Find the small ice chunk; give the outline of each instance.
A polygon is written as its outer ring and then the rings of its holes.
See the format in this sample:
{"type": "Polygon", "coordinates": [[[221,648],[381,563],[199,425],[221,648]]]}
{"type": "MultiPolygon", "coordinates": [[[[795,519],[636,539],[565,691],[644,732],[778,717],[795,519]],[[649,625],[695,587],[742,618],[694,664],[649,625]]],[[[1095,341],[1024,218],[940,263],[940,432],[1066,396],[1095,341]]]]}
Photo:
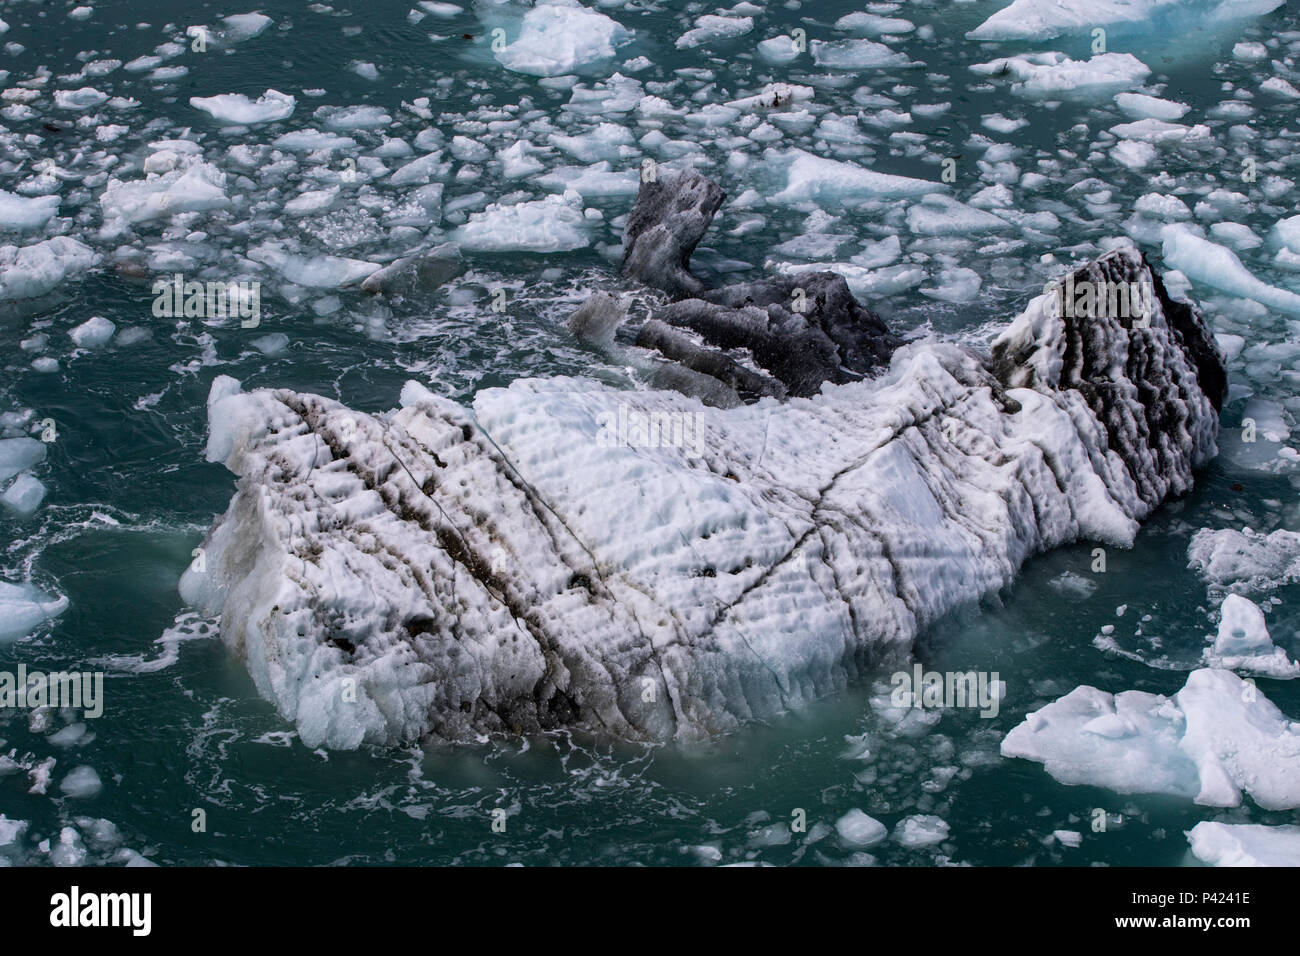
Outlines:
{"type": "Polygon", "coordinates": [[[253,339],[251,344],[262,353],[270,356],[274,356],[283,353],[287,348],[290,340],[287,334],[279,332],[275,332],[253,339]]]}
{"type": "Polygon", "coordinates": [[[28,231],[41,228],[54,216],[60,206],[60,197],[52,195],[46,196],[23,197],[0,189],[0,229],[12,231],[28,231]]]}
{"type": "Polygon", "coordinates": [[[69,278],[87,270],[96,263],[98,257],[89,247],[77,240],[64,236],[57,236],[28,246],[20,247],[10,245],[0,246],[0,300],[35,298],[46,294],[62,284],[69,278]]]}
{"type": "Polygon", "coordinates": [[[229,15],[222,18],[222,22],[225,26],[223,33],[223,39],[229,43],[239,43],[260,35],[274,21],[268,16],[256,12],[250,13],[229,15]]]}
{"type": "Polygon", "coordinates": [[[1126,140],[1120,140],[1110,151],[1111,158],[1122,165],[1132,170],[1142,169],[1154,162],[1159,154],[1152,144],[1126,140]]]}
{"type": "Polygon", "coordinates": [[[1080,831],[1055,830],[1052,834],[1053,838],[1062,845],[1073,848],[1077,848],[1082,845],[1083,835],[1080,831]]]}
{"type": "Polygon", "coordinates": [[[340,189],[337,185],[318,190],[311,190],[300,193],[285,203],[283,211],[288,215],[297,216],[303,216],[317,213],[329,208],[334,202],[340,189]]]}
{"type": "Polygon", "coordinates": [[[1286,0],[1015,0],[966,34],[968,39],[983,41],[1040,41],[1062,36],[1086,34],[1097,28],[1117,28],[1133,30],[1162,31],[1179,24],[1183,30],[1194,24],[1212,24],[1262,14],[1283,5],[1286,0]]]}
{"type": "Polygon", "coordinates": [[[802,54],[803,46],[788,35],[781,35],[762,41],[757,44],[758,53],[763,60],[774,65],[784,65],[792,62],[802,54]]]}
{"type": "Polygon", "coordinates": [[[498,157],[503,167],[503,176],[507,179],[516,179],[531,175],[544,169],[546,165],[531,155],[531,144],[524,140],[519,140],[510,147],[499,152],[498,157]]]}
{"type": "Polygon", "coordinates": [[[45,444],[37,439],[26,437],[0,439],[0,481],[4,481],[30,468],[44,460],[46,453],[45,444]]]}
{"type": "Polygon", "coordinates": [[[894,50],[884,44],[865,39],[847,39],[829,42],[814,40],[809,45],[814,60],[817,65],[832,69],[847,70],[878,69],[908,67],[912,65],[911,59],[905,54],[894,50]]]}
{"type": "Polygon", "coordinates": [[[1190,108],[1185,104],[1144,94],[1124,92],[1116,95],[1115,102],[1122,110],[1139,119],[1148,118],[1170,121],[1181,119],[1190,108]]]}
{"type": "Polygon", "coordinates": [[[1211,648],[1207,649],[1204,656],[1208,665],[1263,675],[1282,680],[1300,678],[1300,664],[1289,659],[1284,649],[1275,646],[1269,634],[1263,612],[1253,601],[1235,594],[1228,594],[1221,607],[1221,618],[1215,642],[1211,648]]]}
{"type": "Polygon", "coordinates": [[[1064,784],[1108,787],[1120,793],[1163,793],[1192,799],[1200,805],[1229,807],[1241,804],[1243,790],[1261,807],[1272,810],[1300,808],[1300,726],[1287,719],[1268,699],[1229,670],[1204,668],[1191,672],[1183,689],[1171,698],[1137,691],[1112,695],[1086,685],[1031,714],[1002,741],[1002,755],[1040,761],[1050,775],[1064,784]]]}
{"type": "Polygon", "coordinates": [[[1272,650],[1274,646],[1269,634],[1263,612],[1257,605],[1248,599],[1235,594],[1228,594],[1220,609],[1221,617],[1214,649],[1217,654],[1241,656],[1272,650]]]}
{"type": "Polygon", "coordinates": [[[1198,236],[1185,225],[1177,224],[1164,227],[1163,232],[1163,256],[1166,266],[1180,271],[1193,281],[1229,294],[1251,299],[1263,305],[1289,315],[1300,316],[1300,296],[1288,290],[1266,284],[1252,274],[1232,251],[1198,236]]]}
{"type": "Polygon", "coordinates": [[[91,767],[87,765],[80,765],[72,770],[65,776],[60,784],[61,791],[70,798],[77,799],[87,799],[98,795],[102,790],[103,786],[99,774],[91,767]]]}
{"type": "Polygon", "coordinates": [[[109,100],[109,95],[91,87],[84,87],[76,90],[59,90],[54,92],[54,100],[57,107],[70,110],[82,111],[96,107],[109,100]]]}
{"type": "Polygon", "coordinates": [[[224,125],[249,125],[279,121],[287,118],[294,112],[296,101],[294,97],[269,88],[256,101],[243,94],[223,94],[207,97],[191,97],[189,101],[191,106],[208,113],[224,125]]]}
{"type": "Polygon", "coordinates": [[[40,480],[29,474],[20,474],[0,497],[0,504],[21,516],[28,516],[35,512],[45,497],[46,488],[40,480]]]}
{"type": "Polygon", "coordinates": [[[899,823],[895,830],[894,839],[906,848],[919,848],[936,845],[949,837],[949,825],[937,816],[921,814],[907,817],[899,823]]]}
{"type": "Polygon", "coordinates": [[[469,221],[455,231],[453,238],[468,250],[482,252],[498,252],[515,251],[543,253],[570,251],[588,246],[591,241],[588,221],[581,206],[581,194],[571,190],[562,195],[550,195],[540,200],[523,202],[512,205],[490,204],[484,211],[470,215],[469,221]]]}
{"type": "Polygon", "coordinates": [[[982,285],[982,280],[978,273],[970,269],[962,267],[942,269],[936,288],[921,288],[921,293],[931,298],[952,303],[962,303],[972,301],[978,294],[982,285]]]}
{"type": "Polygon", "coordinates": [[[835,830],[840,840],[846,847],[858,849],[876,845],[886,838],[888,831],[884,824],[859,809],[855,808],[850,810],[838,819],[835,824],[835,830]]]}
{"type": "Polygon", "coordinates": [[[101,316],[94,316],[71,330],[69,334],[76,346],[83,348],[100,348],[107,345],[116,331],[116,325],[110,320],[101,316]]]}
{"type": "Polygon", "coordinates": [[[786,187],[770,197],[771,201],[779,203],[795,203],[810,200],[840,200],[862,198],[918,198],[945,188],[936,182],[876,172],[853,163],[824,158],[797,148],[785,152],[771,154],[774,165],[786,169],[786,187]]]}
{"type": "Polygon", "coordinates": [[[249,250],[248,257],[277,271],[287,280],[296,284],[313,288],[338,288],[358,283],[379,269],[379,264],[363,260],[326,255],[306,256],[290,253],[274,242],[265,242],[249,250]]]}
{"type": "Polygon", "coordinates": [[[0,645],[14,642],[26,636],[43,623],[59,615],[67,608],[69,603],[66,597],[52,598],[29,584],[14,584],[0,580],[0,645]]]}
{"type": "Polygon", "coordinates": [[[705,15],[696,19],[694,28],[678,38],[675,45],[678,49],[688,49],[703,45],[713,40],[730,39],[749,33],[754,27],[753,17],[735,17],[711,15],[705,15]]]}
{"type": "Polygon", "coordinates": [[[1183,200],[1176,196],[1153,193],[1148,193],[1139,198],[1134,206],[1136,212],[1144,216],[1168,222],[1189,221],[1192,217],[1192,212],[1183,200]]]}
{"type": "Polygon", "coordinates": [[[1282,78],[1274,76],[1264,81],[1259,86],[1259,90],[1290,100],[1300,99],[1300,91],[1293,84],[1282,78]]]}
{"type": "Polygon", "coordinates": [[[974,208],[949,197],[936,194],[924,197],[919,203],[909,206],[906,216],[909,229],[917,235],[930,236],[952,236],[995,232],[1011,228],[1011,224],[992,213],[974,208]]]}
{"type": "Polygon", "coordinates": [[[213,165],[199,161],[192,161],[185,169],[178,168],[159,175],[149,175],[146,179],[133,181],[111,180],[99,200],[106,223],[112,222],[120,228],[128,224],[135,224],[182,213],[224,209],[231,204],[225,193],[226,175],[213,165]]]}
{"type": "Polygon", "coordinates": [[[863,12],[855,12],[841,17],[834,23],[835,29],[861,36],[900,35],[906,34],[915,30],[914,22],[904,19],[863,12]]]}

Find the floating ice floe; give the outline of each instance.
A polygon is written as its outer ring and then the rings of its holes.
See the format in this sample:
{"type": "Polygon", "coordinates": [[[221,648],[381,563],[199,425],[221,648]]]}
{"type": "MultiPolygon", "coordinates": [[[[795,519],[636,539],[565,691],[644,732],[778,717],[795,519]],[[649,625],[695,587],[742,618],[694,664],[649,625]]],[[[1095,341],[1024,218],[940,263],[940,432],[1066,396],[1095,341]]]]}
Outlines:
{"type": "Polygon", "coordinates": [[[1300,808],[1300,725],[1289,720],[1253,686],[1226,669],[1202,669],[1191,672],[1183,689],[1170,698],[1135,690],[1112,695],[1091,686],[1081,686],[1062,698],[1032,713],[1003,739],[1001,754],[1040,762],[1051,776],[1064,784],[1100,786],[1122,793],[1159,793],[1193,799],[1198,805],[1238,807],[1245,791],[1260,807],[1271,810],[1300,808]]]}
{"type": "Polygon", "coordinates": [[[339,186],[331,186],[323,189],[303,191],[284,203],[283,212],[288,215],[295,216],[312,215],[323,211],[331,207],[334,203],[339,191],[339,186]]]}
{"type": "Polygon", "coordinates": [[[25,637],[46,621],[58,616],[67,608],[69,603],[66,597],[51,598],[30,584],[14,584],[0,580],[0,644],[8,644],[25,637]]]}
{"type": "Polygon", "coordinates": [[[19,437],[0,440],[0,481],[4,481],[42,462],[46,455],[45,443],[33,438],[19,437]]]}
{"type": "Polygon", "coordinates": [[[850,70],[900,68],[917,65],[906,54],[894,50],[884,44],[864,39],[849,39],[836,41],[812,40],[808,47],[817,65],[833,69],[850,70]]]}
{"type": "Polygon", "coordinates": [[[863,36],[896,35],[904,35],[916,29],[913,22],[905,19],[878,15],[864,12],[856,12],[840,17],[834,24],[835,29],[863,36]]]}
{"type": "Polygon", "coordinates": [[[1173,224],[1164,228],[1162,253],[1166,265],[1181,272],[1194,282],[1229,294],[1251,299],[1277,311],[1294,316],[1300,316],[1300,295],[1291,291],[1267,284],[1252,274],[1231,250],[1198,236],[1190,227],[1182,224],[1173,224]]]}
{"type": "Polygon", "coordinates": [[[1285,79],[1275,76],[1264,80],[1259,87],[1261,91],[1278,96],[1284,99],[1293,100],[1300,99],[1300,90],[1285,79]]]}
{"type": "Polygon", "coordinates": [[[791,63],[803,54],[803,46],[788,35],[780,35],[760,42],[755,46],[762,60],[772,64],[782,65],[791,63]]]}
{"type": "Polygon", "coordinates": [[[696,18],[694,28],[678,38],[675,44],[677,49],[687,49],[701,46],[712,41],[730,39],[744,35],[752,31],[754,24],[753,17],[738,17],[711,15],[704,15],[696,18]]]}
{"type": "Polygon", "coordinates": [[[225,192],[226,175],[215,166],[190,155],[182,161],[183,165],[160,174],[147,174],[145,179],[127,181],[111,179],[99,199],[106,233],[115,234],[132,225],[178,214],[228,208],[230,201],[225,192]]]}
{"type": "Polygon", "coordinates": [[[971,71],[986,76],[1009,75],[1017,81],[1010,87],[1013,93],[1036,98],[1091,97],[1109,96],[1142,82],[1151,72],[1150,68],[1129,53],[1103,53],[1082,61],[1076,61],[1059,52],[1043,52],[1006,57],[970,66],[971,71]]]}
{"type": "Polygon", "coordinates": [[[572,190],[582,197],[610,197],[635,195],[639,189],[640,175],[637,170],[612,170],[609,162],[602,161],[586,167],[563,166],[555,168],[537,178],[537,183],[547,190],[562,193],[572,190]]]}
{"type": "Polygon", "coordinates": [[[587,247],[591,243],[590,223],[582,207],[580,194],[572,189],[561,195],[551,195],[539,200],[522,202],[512,205],[490,204],[485,210],[471,215],[466,223],[454,231],[451,238],[467,250],[481,252],[503,252],[514,251],[548,253],[569,251],[587,247]]]}
{"type": "Polygon", "coordinates": [[[1212,140],[1212,135],[1208,126],[1200,124],[1191,127],[1154,118],[1146,118],[1112,127],[1111,132],[1122,139],[1155,144],[1178,143],[1203,143],[1212,140]]]}
{"type": "Polygon", "coordinates": [[[345,107],[336,107],[322,106],[315,111],[313,116],[324,124],[327,129],[336,132],[349,132],[359,130],[375,130],[389,127],[393,121],[391,114],[381,107],[364,105],[356,105],[345,107]]]}
{"type": "Polygon", "coordinates": [[[1192,854],[1202,862],[1217,867],[1300,867],[1300,827],[1287,825],[1273,826],[1254,824],[1231,824],[1203,821],[1187,832],[1192,854]]]}
{"type": "Polygon", "coordinates": [[[58,90],[53,93],[55,105],[60,108],[69,110],[82,111],[96,107],[106,102],[109,98],[108,94],[90,87],[85,87],[75,90],[58,90]]]}
{"type": "Polygon", "coordinates": [[[1115,95],[1115,102],[1122,110],[1138,118],[1149,118],[1172,122],[1182,118],[1190,108],[1185,104],[1140,93],[1124,92],[1115,95]]]}
{"type": "Polygon", "coordinates": [[[632,40],[632,33],[610,17],[584,7],[575,0],[543,0],[523,14],[519,35],[494,54],[498,62],[511,71],[539,77],[550,77],[587,72],[614,58],[618,47],[632,40]]]}
{"type": "Polygon", "coordinates": [[[1108,29],[1125,28],[1142,31],[1165,30],[1176,24],[1186,27],[1211,25],[1264,14],[1282,5],[1286,0],[1016,0],[992,16],[966,35],[969,39],[987,41],[1019,41],[1044,40],[1066,35],[1087,34],[1098,28],[1108,29]]]}
{"type": "Polygon", "coordinates": [[[18,516],[27,516],[33,514],[38,509],[46,494],[46,489],[43,483],[30,474],[20,474],[0,496],[0,503],[18,516]]]}
{"type": "Polygon", "coordinates": [[[15,231],[29,231],[42,228],[55,214],[60,206],[60,198],[54,195],[46,196],[23,197],[0,189],[0,230],[15,231]]]}
{"type": "Polygon", "coordinates": [[[915,234],[925,236],[952,236],[996,232],[1014,228],[1004,219],[991,213],[969,206],[949,197],[937,194],[925,196],[920,202],[908,207],[906,216],[909,229],[915,234]]]}
{"type": "Polygon", "coordinates": [[[894,839],[904,847],[915,849],[937,845],[947,839],[949,834],[949,825],[938,816],[921,814],[907,817],[899,823],[894,832],[894,839]]]}
{"type": "Polygon", "coordinates": [[[1264,592],[1300,580],[1300,533],[1280,529],[1268,534],[1262,534],[1246,529],[1202,529],[1194,534],[1188,548],[1189,565],[1210,585],[1235,592],[1264,592]]]}
{"type": "Polygon", "coordinates": [[[249,249],[248,258],[272,268],[291,283],[313,288],[339,288],[355,285],[380,269],[379,263],[345,257],[326,255],[302,255],[289,251],[280,243],[269,241],[249,249]]]}
{"type": "Polygon", "coordinates": [[[91,767],[87,765],[81,765],[76,767],[65,776],[59,786],[63,794],[73,799],[88,799],[98,795],[103,789],[102,781],[98,773],[91,767]]]}
{"type": "Polygon", "coordinates": [[[100,348],[107,345],[116,331],[116,325],[110,320],[101,316],[94,316],[71,330],[68,334],[78,348],[100,348]]]}
{"type": "Polygon", "coordinates": [[[257,37],[269,27],[273,21],[269,16],[255,12],[253,13],[228,15],[222,18],[223,25],[222,38],[225,42],[238,43],[257,37]]]}
{"type": "Polygon", "coordinates": [[[835,830],[840,840],[845,846],[856,849],[870,847],[883,841],[888,835],[888,828],[882,823],[859,809],[854,808],[846,813],[835,822],[835,830]]]}
{"type": "Polygon", "coordinates": [[[89,247],[77,240],[64,236],[58,236],[31,245],[20,247],[12,245],[0,246],[0,300],[35,298],[51,292],[66,280],[85,272],[97,263],[98,257],[89,247]]]}
{"type": "Polygon", "coordinates": [[[207,97],[190,97],[190,105],[209,114],[223,125],[251,125],[278,121],[286,119],[293,114],[296,104],[295,97],[272,89],[268,90],[254,101],[244,94],[223,94],[207,97]]]}
{"type": "Polygon", "coordinates": [[[768,158],[773,167],[786,170],[786,187],[768,198],[775,203],[793,203],[811,200],[826,200],[830,201],[861,198],[916,198],[946,190],[942,184],[931,181],[875,172],[855,163],[828,159],[797,148],[781,152],[772,150],[768,158]]]}
{"type": "Polygon", "coordinates": [[[1228,594],[1220,607],[1221,618],[1215,642],[1204,654],[1207,665],[1267,676],[1276,679],[1293,679],[1300,676],[1300,664],[1289,659],[1284,649],[1276,646],[1270,637],[1263,612],[1255,603],[1239,595],[1228,594]]]}
{"type": "Polygon", "coordinates": [[[346,748],[433,736],[451,739],[570,726],[617,737],[698,739],[781,713],[844,687],[863,667],[902,662],[922,628],[953,608],[1007,585],[1028,556],[1080,538],[1130,546],[1139,524],[1166,496],[1190,490],[1193,470],[1212,459],[1225,379],[1214,342],[1194,308],[1168,300],[1136,251],[1125,248],[1081,269],[1088,281],[1153,281],[1158,293],[1147,328],[1130,328],[1118,319],[1089,318],[1084,329],[1040,296],[996,339],[991,357],[937,341],[901,347],[881,378],[824,388],[810,398],[717,409],[675,392],[620,391],[587,379],[524,380],[479,392],[468,409],[408,382],[398,411],[370,415],[318,396],[277,389],[243,392],[233,379],[218,377],[209,396],[209,456],[238,475],[236,496],[205,542],[206,568],[184,573],[184,599],[221,618],[221,636],[307,745],[346,748]],[[1153,413],[1169,427],[1148,430],[1153,413]]]}

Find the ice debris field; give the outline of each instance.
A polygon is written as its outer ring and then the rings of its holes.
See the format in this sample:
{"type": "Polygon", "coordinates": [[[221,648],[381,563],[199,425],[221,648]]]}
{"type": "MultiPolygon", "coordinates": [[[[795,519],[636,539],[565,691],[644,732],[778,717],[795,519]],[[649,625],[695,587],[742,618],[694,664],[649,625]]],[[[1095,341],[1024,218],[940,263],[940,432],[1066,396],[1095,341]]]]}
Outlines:
{"type": "Polygon", "coordinates": [[[360,11],[324,2],[222,11],[61,2],[8,4],[0,19],[0,668],[105,672],[106,710],[0,703],[0,864],[260,862],[269,852],[255,826],[204,845],[148,807],[213,805],[306,834],[275,862],[634,860],[666,863],[1300,863],[1299,477],[1300,213],[1296,200],[1300,19],[1279,0],[686,4],[634,0],[444,3],[360,11]],[[646,178],[700,171],[727,195],[690,268],[708,285],[832,272],[905,343],[870,381],[826,384],[815,397],[705,404],[636,353],[630,337],[665,303],[662,292],[619,277],[627,217],[646,178]],[[1070,365],[1043,313],[1047,285],[1130,249],[1142,253],[1172,300],[1196,302],[1230,382],[1221,403],[1189,387],[1188,352],[1104,340],[1140,406],[1178,409],[1179,441],[1145,443],[1050,380],[1070,365]],[[997,717],[897,700],[887,670],[915,658],[938,670],[1000,673],[997,717]],[[620,408],[699,415],[703,451],[597,446],[593,421],[620,408]],[[458,550],[435,533],[434,499],[487,566],[504,553],[493,587],[447,595],[402,568],[458,550]],[[608,695],[597,711],[633,744],[517,732],[578,725],[555,662],[608,695]],[[971,462],[954,463],[925,429],[882,439],[927,406],[955,412],[971,462]],[[483,844],[464,823],[502,805],[536,838],[507,850],[483,844]],[[502,596],[537,605],[550,646],[507,643],[502,596]],[[603,291],[623,310],[602,339],[572,333],[569,316],[603,291]],[[423,615],[456,605],[484,641],[460,657],[423,615]],[[330,464],[371,443],[412,470],[367,477],[330,464]],[[1035,477],[1014,521],[995,506],[1007,462],[1035,477]],[[360,720],[333,707],[348,659],[367,668],[360,720]],[[885,551],[912,547],[919,573],[895,594],[880,583],[885,551]],[[471,492],[407,501],[434,468],[452,467],[471,492]],[[981,363],[1011,335],[1025,358],[1005,382],[981,363]],[[807,495],[842,469],[859,486],[820,512],[807,495]],[[272,609],[288,622],[278,657],[248,620],[272,609]],[[665,837],[619,843],[627,820],[666,820],[665,837]],[[544,713],[516,707],[524,678],[546,688],[544,713]],[[572,605],[574,588],[623,590],[606,604],[572,605]],[[508,507],[526,500],[532,524],[505,528],[508,507]],[[449,753],[421,745],[427,735],[472,741],[449,753]],[[791,806],[813,806],[806,831],[789,826],[791,806]],[[853,508],[876,495],[878,528],[853,508]],[[325,556],[312,572],[293,563],[316,548],[325,556]],[[606,564],[630,571],[620,583],[598,580],[606,564]],[[581,818],[586,837],[550,838],[581,818]],[[927,508],[959,513],[956,533],[927,508]],[[227,588],[208,570],[241,567],[227,588]],[[742,615],[714,632],[720,607],[742,615]],[[504,538],[471,540],[496,521],[504,538]]]}

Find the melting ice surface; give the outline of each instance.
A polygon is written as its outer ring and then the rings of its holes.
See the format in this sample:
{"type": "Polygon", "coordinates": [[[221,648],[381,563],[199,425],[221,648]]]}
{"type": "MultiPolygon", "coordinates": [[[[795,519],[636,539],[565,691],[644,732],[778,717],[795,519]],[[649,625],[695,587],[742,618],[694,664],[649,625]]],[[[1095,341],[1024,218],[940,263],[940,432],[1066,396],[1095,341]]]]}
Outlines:
{"type": "MultiPolygon", "coordinates": [[[[0,62],[0,632],[0,668],[107,669],[105,716],[0,710],[0,859],[16,862],[397,862],[1224,863],[1294,859],[1294,814],[1275,790],[1249,787],[1210,740],[1193,749],[1144,733],[1097,738],[1116,748],[1162,747],[1163,793],[1055,777],[1044,765],[999,752],[1014,729],[1089,686],[1100,703],[1137,692],[1152,722],[1158,694],[1185,715],[1237,713],[1208,692],[1187,707],[1183,689],[1231,658],[1268,665],[1251,669],[1275,729],[1300,716],[1300,687],[1266,662],[1297,659],[1296,309],[1300,255],[1293,158],[1300,20],[1279,2],[925,3],[774,5],[413,3],[410,10],[274,3],[201,22],[189,3],[9,5],[0,62]],[[563,321],[595,288],[615,290],[621,228],[645,160],[701,167],[730,197],[694,262],[709,281],[831,267],[896,330],[981,345],[1069,266],[1135,241],[1180,293],[1201,303],[1230,362],[1217,458],[1189,496],[1156,512],[1128,550],[1082,543],[1031,561],[998,599],[935,623],[917,650],[927,669],[998,672],[1007,692],[996,718],[896,705],[884,674],[806,708],[693,749],[612,746],[560,735],[453,749],[334,753],[306,749],[175,586],[235,486],[227,470],[204,461],[206,399],[215,376],[324,395],[365,413],[388,412],[408,378],[457,403],[524,377],[580,376],[620,390],[649,389],[649,373],[570,336],[563,321]],[[188,282],[260,282],[260,318],[155,312],[153,281],[179,274],[188,282]],[[356,288],[376,268],[457,240],[465,268],[420,296],[373,298],[356,288]],[[217,806],[244,823],[220,843],[188,841],[186,822],[156,811],[160,792],[171,806],[217,806]],[[508,840],[488,835],[494,808],[508,811],[508,840]],[[790,829],[795,807],[808,810],[807,832],[790,829]]],[[[1083,761],[1067,724],[1059,760],[1083,761]]]]}

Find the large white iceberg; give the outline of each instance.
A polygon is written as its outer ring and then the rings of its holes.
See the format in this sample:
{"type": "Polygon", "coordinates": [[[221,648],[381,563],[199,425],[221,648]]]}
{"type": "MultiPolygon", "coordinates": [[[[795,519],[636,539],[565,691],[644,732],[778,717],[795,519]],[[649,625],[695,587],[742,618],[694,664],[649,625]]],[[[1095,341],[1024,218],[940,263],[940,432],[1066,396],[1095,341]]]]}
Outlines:
{"type": "MultiPolygon", "coordinates": [[[[205,570],[187,570],[180,586],[185,599],[220,617],[222,637],[307,745],[336,747],[569,726],[631,739],[696,739],[770,717],[841,688],[864,669],[905,660],[920,629],[947,611],[1007,585],[1028,556],[1083,537],[1125,547],[1163,497],[1190,489],[1193,470],[1214,456],[1223,361],[1194,309],[1159,298],[1146,328],[1102,317],[1079,323],[1056,314],[1045,293],[1002,333],[989,357],[932,341],[901,348],[882,378],[825,388],[813,398],[718,409],[674,392],[623,392],[586,379],[524,380],[479,392],[469,409],[408,382],[399,411],[370,415],[318,396],[283,390],[242,391],[234,379],[218,378],[210,392],[208,457],[238,475],[236,496],[205,542],[205,570]]],[[[1125,248],[1086,268],[1084,276],[1151,276],[1136,251],[1125,248]]]]}

